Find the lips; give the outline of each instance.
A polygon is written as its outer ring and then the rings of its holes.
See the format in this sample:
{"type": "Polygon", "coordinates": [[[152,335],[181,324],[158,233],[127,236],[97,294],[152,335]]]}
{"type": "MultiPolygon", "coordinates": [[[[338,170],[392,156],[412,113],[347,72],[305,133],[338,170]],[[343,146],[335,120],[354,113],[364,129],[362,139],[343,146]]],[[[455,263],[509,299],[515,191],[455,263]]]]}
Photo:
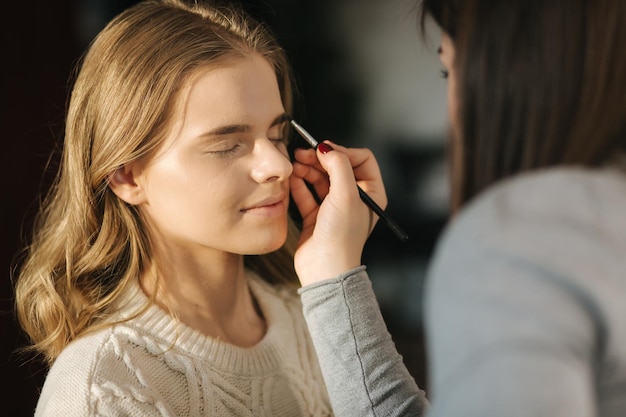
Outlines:
{"type": "Polygon", "coordinates": [[[242,209],[241,212],[247,212],[264,209],[265,208],[273,208],[283,204],[286,198],[286,194],[280,194],[280,195],[268,197],[257,202],[249,206],[242,209]]]}

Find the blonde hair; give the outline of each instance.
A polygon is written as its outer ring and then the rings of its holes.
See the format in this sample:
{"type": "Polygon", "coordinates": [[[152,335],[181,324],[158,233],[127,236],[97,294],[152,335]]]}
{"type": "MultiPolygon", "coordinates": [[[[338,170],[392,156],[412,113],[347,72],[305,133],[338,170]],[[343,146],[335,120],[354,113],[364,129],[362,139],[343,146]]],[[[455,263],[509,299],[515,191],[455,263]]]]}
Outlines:
{"type": "MultiPolygon", "coordinates": [[[[173,112],[177,93],[199,67],[223,65],[234,58],[253,52],[263,56],[275,70],[284,107],[289,114],[292,110],[292,89],[290,68],[285,54],[267,29],[238,9],[179,0],[147,0],[127,9],[112,20],[93,41],[83,60],[71,93],[67,115],[63,153],[59,171],[35,221],[33,236],[18,273],[16,285],[16,307],[18,320],[32,342],[27,350],[41,353],[50,364],[68,343],[82,334],[104,326],[108,308],[117,301],[127,285],[138,278],[148,264],[151,246],[138,211],[118,198],[108,187],[108,178],[120,167],[152,153],[161,143],[173,112]]],[[[293,267],[293,254],[298,230],[291,221],[287,241],[281,249],[271,254],[245,257],[245,264],[271,283],[298,283],[293,267]]]]}

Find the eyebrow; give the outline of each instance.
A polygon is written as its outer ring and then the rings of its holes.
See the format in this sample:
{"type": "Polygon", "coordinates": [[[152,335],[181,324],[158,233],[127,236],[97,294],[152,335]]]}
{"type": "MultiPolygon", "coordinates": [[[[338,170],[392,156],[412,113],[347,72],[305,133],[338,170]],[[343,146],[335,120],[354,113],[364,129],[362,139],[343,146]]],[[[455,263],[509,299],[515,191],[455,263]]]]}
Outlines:
{"type": "MultiPolygon", "coordinates": [[[[205,137],[208,136],[214,136],[227,135],[229,134],[246,132],[250,130],[252,126],[245,124],[235,124],[231,125],[220,126],[209,131],[199,136],[205,137]]],[[[276,126],[282,123],[288,122],[292,119],[287,113],[283,113],[274,119],[271,124],[270,127],[276,126]]]]}

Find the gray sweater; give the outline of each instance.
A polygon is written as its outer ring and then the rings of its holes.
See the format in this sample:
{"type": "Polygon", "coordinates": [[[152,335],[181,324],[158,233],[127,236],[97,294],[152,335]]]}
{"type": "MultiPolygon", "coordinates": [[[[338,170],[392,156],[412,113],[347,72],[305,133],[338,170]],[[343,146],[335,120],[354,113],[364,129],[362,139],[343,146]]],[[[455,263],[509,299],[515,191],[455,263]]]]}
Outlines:
{"type": "Polygon", "coordinates": [[[330,280],[300,289],[303,307],[337,416],[386,416],[390,415],[442,417],[544,416],[549,417],[626,416],[626,175],[615,169],[592,170],[560,168],[527,174],[501,183],[480,196],[449,224],[437,247],[426,281],[425,320],[429,363],[430,409],[424,396],[403,365],[383,321],[365,271],[362,267],[330,280]]]}

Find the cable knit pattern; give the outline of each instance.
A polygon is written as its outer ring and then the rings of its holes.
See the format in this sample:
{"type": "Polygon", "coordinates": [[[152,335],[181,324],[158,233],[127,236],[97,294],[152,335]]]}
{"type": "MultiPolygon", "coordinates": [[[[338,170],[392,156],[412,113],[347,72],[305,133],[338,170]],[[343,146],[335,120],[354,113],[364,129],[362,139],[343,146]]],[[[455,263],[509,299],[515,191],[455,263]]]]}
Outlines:
{"type": "MultiPolygon", "coordinates": [[[[36,410],[36,416],[213,416],[325,416],[332,415],[327,393],[312,344],[303,319],[301,306],[296,290],[276,289],[249,272],[250,287],[260,306],[268,325],[267,333],[257,345],[249,348],[237,347],[206,336],[178,322],[157,306],[152,306],[139,317],[73,341],[62,353],[52,367],[46,379],[36,410]]],[[[127,293],[120,315],[126,318],[149,300],[137,287],[127,293]]]]}

